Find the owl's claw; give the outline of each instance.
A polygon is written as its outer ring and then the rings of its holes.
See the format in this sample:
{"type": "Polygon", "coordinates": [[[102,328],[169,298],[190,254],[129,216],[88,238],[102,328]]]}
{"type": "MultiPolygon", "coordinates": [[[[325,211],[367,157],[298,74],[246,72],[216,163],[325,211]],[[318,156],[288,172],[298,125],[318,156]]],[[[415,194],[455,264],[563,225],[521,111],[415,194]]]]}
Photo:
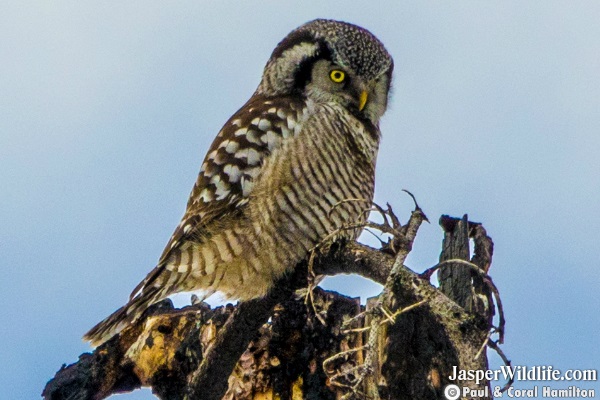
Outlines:
{"type": "MultiPolygon", "coordinates": [[[[382,216],[383,222],[381,223],[372,222],[372,221],[367,222],[366,226],[377,230],[390,236],[386,242],[377,237],[381,244],[380,250],[391,255],[396,255],[403,246],[406,228],[406,225],[402,225],[399,219],[394,212],[390,204],[386,202],[386,209],[375,203],[374,202],[372,208],[368,210],[377,212],[382,216]]],[[[423,216],[423,220],[429,222],[427,218],[422,211],[416,200],[415,196],[407,190],[403,189],[414,201],[415,211],[420,212],[423,216]]]]}

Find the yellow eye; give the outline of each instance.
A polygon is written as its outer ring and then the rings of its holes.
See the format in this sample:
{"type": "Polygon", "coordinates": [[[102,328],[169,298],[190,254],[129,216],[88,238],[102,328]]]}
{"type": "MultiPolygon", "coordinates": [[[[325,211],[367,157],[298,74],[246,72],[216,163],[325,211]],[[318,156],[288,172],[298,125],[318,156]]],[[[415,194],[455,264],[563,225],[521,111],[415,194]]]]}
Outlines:
{"type": "Polygon", "coordinates": [[[340,70],[332,70],[330,73],[330,78],[333,82],[338,83],[340,83],[344,81],[345,79],[345,72],[344,72],[340,70]]]}

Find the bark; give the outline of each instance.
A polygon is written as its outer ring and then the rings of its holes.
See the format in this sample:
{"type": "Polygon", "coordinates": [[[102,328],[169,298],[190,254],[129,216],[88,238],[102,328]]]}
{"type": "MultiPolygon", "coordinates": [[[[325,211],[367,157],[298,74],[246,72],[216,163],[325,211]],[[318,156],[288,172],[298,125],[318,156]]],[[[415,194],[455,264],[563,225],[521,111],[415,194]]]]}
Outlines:
{"type": "MultiPolygon", "coordinates": [[[[482,225],[443,216],[440,222],[446,232],[440,264],[419,275],[403,265],[424,216],[418,207],[406,225],[393,224],[388,228],[395,233],[393,240],[381,251],[358,243],[334,244],[315,258],[298,266],[293,275],[284,277],[276,286],[277,290],[262,299],[212,309],[203,302],[175,310],[168,300],[151,308],[140,321],[90,353],[83,354],[76,363],[62,367],[48,383],[42,394],[45,399],[99,399],[148,385],[160,399],[436,399],[443,398],[443,387],[451,382],[481,389],[488,383],[453,382],[449,380],[454,365],[463,370],[487,368],[485,347],[492,324],[495,295],[497,303],[500,298],[487,273],[491,265],[492,243],[482,225]],[[307,277],[313,272],[319,274],[355,273],[385,285],[382,294],[362,306],[359,300],[319,289],[305,289],[301,295],[295,289],[307,287],[307,277]],[[428,281],[434,271],[442,268],[440,290],[428,281]],[[468,238],[474,239],[475,255],[469,260],[468,238]],[[458,256],[472,265],[449,262],[458,256]],[[462,248],[460,255],[453,252],[457,248],[462,248]]],[[[499,332],[502,336],[504,320],[500,314],[499,332]]]]}

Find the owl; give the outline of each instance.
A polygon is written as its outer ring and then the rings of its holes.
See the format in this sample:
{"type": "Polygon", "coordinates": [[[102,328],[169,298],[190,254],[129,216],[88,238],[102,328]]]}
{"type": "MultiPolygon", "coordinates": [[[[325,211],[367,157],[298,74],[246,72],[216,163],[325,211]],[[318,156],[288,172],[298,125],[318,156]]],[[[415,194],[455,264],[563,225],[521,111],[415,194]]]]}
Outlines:
{"type": "Polygon", "coordinates": [[[242,301],[264,296],[281,276],[291,270],[322,242],[333,237],[354,240],[361,231],[355,227],[364,221],[373,196],[375,167],[380,137],[379,122],[387,106],[393,68],[392,58],[381,42],[367,30],[352,24],[332,20],[316,19],[290,32],[276,47],[266,65],[259,86],[249,100],[226,122],[207,152],[189,199],[185,213],[155,267],[133,291],[128,303],[91,329],[83,338],[99,345],[139,318],[150,305],[178,292],[200,291],[206,296],[218,291],[229,299],[242,301]]]}

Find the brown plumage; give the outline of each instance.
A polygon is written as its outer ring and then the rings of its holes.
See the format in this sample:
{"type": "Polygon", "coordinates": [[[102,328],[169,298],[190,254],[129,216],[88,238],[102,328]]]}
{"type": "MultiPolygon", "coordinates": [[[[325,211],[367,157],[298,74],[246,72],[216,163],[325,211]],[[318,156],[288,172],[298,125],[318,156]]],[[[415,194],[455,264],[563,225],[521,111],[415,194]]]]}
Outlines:
{"type": "Polygon", "coordinates": [[[332,233],[354,240],[361,230],[343,228],[365,220],[364,210],[373,197],[375,165],[380,133],[378,122],[386,108],[392,70],[392,60],[382,44],[368,31],[350,24],[326,20],[315,20],[290,33],[275,49],[265,69],[261,83],[252,97],[224,126],[209,149],[190,197],[185,214],[166,247],[157,265],[134,290],[128,303],[89,331],[83,338],[95,344],[101,343],[138,318],[148,306],[176,292],[202,290],[205,295],[221,292],[230,299],[247,300],[265,295],[276,279],[306,257],[313,248],[332,233]]]}

